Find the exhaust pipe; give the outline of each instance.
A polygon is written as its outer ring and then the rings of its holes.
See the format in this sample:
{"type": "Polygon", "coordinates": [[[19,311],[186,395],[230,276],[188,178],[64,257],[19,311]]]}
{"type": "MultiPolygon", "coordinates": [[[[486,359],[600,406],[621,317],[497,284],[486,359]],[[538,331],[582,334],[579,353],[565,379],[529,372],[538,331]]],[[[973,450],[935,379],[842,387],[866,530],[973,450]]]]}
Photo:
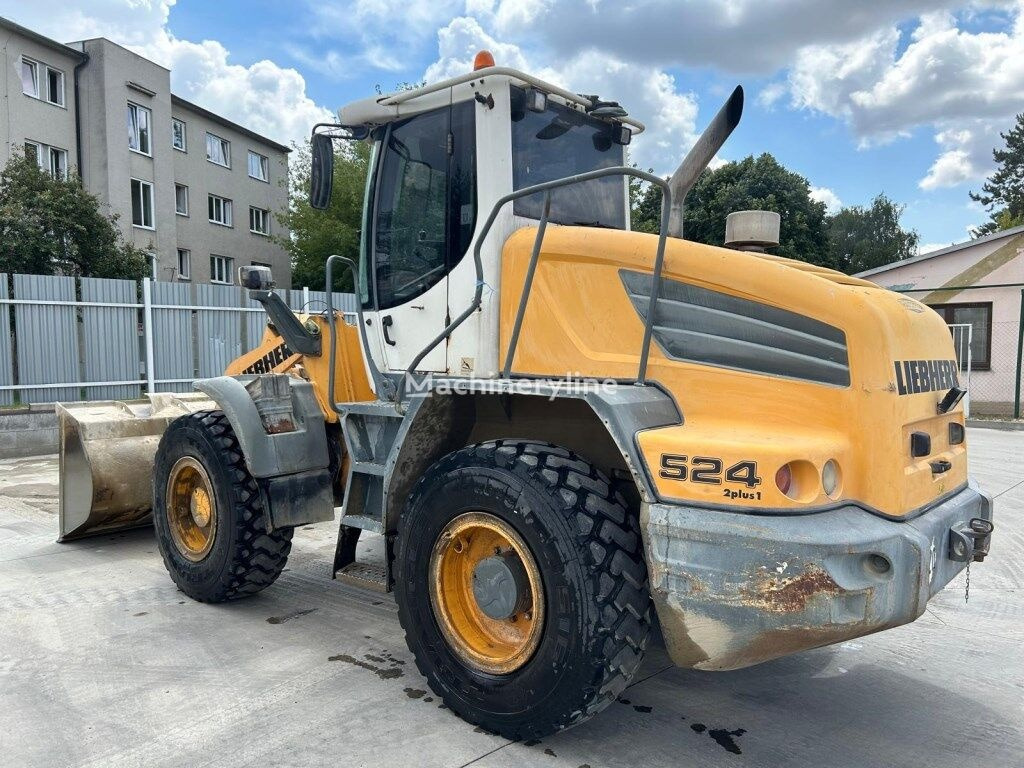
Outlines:
{"type": "Polygon", "coordinates": [[[669,220],[668,235],[672,237],[683,238],[683,213],[685,198],[687,194],[738,124],[741,118],[744,100],[743,86],[737,86],[729,98],[705,129],[669,180],[672,201],[669,220]]]}
{"type": "Polygon", "coordinates": [[[202,392],[178,394],[153,394],[148,400],[91,402],[55,405],[59,421],[59,542],[148,524],[152,507],[152,481],[155,456],[161,437],[171,421],[188,413],[218,407],[202,392]]]}

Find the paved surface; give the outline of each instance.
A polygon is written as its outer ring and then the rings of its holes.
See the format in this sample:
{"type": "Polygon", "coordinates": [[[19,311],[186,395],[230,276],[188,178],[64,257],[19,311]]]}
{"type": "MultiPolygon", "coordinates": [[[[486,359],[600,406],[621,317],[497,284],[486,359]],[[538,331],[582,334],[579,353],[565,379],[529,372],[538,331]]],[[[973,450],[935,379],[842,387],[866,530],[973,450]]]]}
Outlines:
{"type": "MultiPolygon", "coordinates": [[[[298,530],[289,567],[275,586],[249,601],[213,607],[187,600],[171,585],[149,530],[56,545],[56,461],[52,458],[0,462],[0,766],[262,766],[275,765],[534,766],[912,766],[1021,766],[1024,760],[1024,433],[971,430],[973,472],[998,497],[992,557],[973,569],[970,602],[964,605],[962,578],[936,597],[916,624],[729,674],[673,669],[660,648],[651,650],[642,673],[614,707],[584,725],[533,745],[515,744],[476,730],[439,706],[416,671],[399,628],[393,599],[334,583],[328,576],[335,527],[326,523],[298,530]]],[[[363,557],[380,557],[381,539],[366,543],[363,557]]]]}

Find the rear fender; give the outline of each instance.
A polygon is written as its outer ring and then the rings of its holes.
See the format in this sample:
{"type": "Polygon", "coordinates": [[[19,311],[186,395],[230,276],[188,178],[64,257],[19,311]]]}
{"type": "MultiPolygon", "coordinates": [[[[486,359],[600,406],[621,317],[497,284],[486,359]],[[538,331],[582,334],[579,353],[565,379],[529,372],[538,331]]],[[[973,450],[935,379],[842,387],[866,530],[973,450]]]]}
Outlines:
{"type": "Polygon", "coordinates": [[[267,515],[268,530],[330,520],[334,513],[332,486],[325,421],[310,383],[293,377],[289,379],[294,430],[271,434],[267,432],[260,414],[246,386],[256,380],[256,376],[222,377],[198,380],[194,386],[214,400],[227,417],[238,440],[247,468],[259,485],[267,515]]]}

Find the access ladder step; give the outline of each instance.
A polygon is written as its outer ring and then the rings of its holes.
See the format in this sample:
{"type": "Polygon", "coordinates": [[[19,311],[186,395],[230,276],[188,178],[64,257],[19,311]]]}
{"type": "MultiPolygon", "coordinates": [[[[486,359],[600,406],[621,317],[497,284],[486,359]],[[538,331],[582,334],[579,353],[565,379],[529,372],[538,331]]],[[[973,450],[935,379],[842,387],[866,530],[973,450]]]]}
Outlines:
{"type": "Polygon", "coordinates": [[[386,467],[382,464],[374,462],[354,461],[351,466],[353,472],[382,477],[386,474],[386,467]]]}
{"type": "Polygon", "coordinates": [[[388,593],[388,578],[384,566],[359,562],[352,562],[336,572],[336,578],[349,584],[383,593],[388,593]]]}

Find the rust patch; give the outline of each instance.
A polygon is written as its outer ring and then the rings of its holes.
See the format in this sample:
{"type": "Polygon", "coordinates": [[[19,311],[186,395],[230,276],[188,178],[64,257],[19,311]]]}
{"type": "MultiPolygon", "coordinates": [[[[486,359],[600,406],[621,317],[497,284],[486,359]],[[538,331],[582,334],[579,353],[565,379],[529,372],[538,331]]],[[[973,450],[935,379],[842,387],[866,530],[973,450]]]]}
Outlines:
{"type": "Polygon", "coordinates": [[[752,580],[751,584],[742,590],[742,598],[745,605],[776,613],[791,613],[803,611],[811,599],[818,595],[833,596],[843,591],[830,575],[818,566],[808,564],[802,573],[787,579],[761,570],[752,580]]]}

